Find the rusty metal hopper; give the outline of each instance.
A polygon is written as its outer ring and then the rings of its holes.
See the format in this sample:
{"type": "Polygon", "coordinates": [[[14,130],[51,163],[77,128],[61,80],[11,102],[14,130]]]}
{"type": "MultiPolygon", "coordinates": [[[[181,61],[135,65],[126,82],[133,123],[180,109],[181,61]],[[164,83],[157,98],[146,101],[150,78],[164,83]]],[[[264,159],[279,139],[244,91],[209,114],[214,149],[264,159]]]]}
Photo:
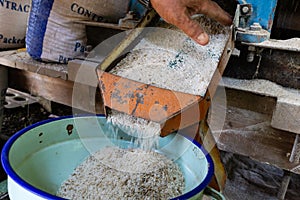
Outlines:
{"type": "Polygon", "coordinates": [[[199,121],[205,116],[199,116],[199,112],[195,111],[201,105],[201,110],[207,110],[209,105],[206,100],[202,97],[160,88],[147,84],[141,83],[108,73],[99,70],[98,73],[103,100],[106,107],[134,116],[163,124],[166,123],[162,135],[166,135],[169,133],[179,129],[179,124],[182,127],[186,127],[199,121]],[[190,118],[190,120],[179,116],[184,114],[190,118]],[[175,121],[174,120],[182,123],[172,123],[175,121]],[[171,123],[170,123],[169,119],[173,119],[171,123]]]}
{"type": "Polygon", "coordinates": [[[123,50],[131,44],[134,38],[137,38],[140,34],[142,30],[134,30],[126,37],[111,55],[115,59],[107,58],[97,69],[97,73],[99,80],[99,84],[104,104],[107,109],[116,110],[131,115],[160,123],[162,128],[161,136],[165,136],[175,131],[197,123],[206,117],[207,112],[210,105],[210,100],[213,96],[229,58],[234,45],[230,34],[223,48],[222,53],[218,60],[209,79],[210,79],[205,89],[205,93],[201,94],[191,94],[183,92],[166,89],[162,87],[155,86],[152,84],[140,82],[126,77],[122,77],[116,74],[105,71],[111,63],[124,53],[121,49],[123,50]]]}

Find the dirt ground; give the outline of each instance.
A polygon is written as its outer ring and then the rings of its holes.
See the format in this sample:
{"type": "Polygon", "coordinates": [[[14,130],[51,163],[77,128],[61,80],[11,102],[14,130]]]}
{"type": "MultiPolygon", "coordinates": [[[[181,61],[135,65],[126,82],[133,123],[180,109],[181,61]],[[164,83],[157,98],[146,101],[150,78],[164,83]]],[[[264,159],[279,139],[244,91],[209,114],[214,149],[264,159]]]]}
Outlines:
{"type": "MultiPolygon", "coordinates": [[[[73,114],[72,113],[72,109],[66,106],[54,103],[52,105],[52,112],[47,112],[39,103],[35,103],[23,107],[11,108],[10,109],[4,108],[2,127],[0,134],[0,145],[1,149],[7,140],[14,134],[18,131],[30,125],[43,120],[49,119],[49,117],[69,115],[73,114]]],[[[0,166],[0,181],[6,179],[6,175],[0,166]]]]}
{"type": "MultiPolygon", "coordinates": [[[[229,200],[259,200],[257,199],[270,200],[277,199],[277,193],[279,190],[284,172],[282,170],[275,167],[257,162],[245,157],[224,152],[221,152],[223,162],[227,172],[228,177],[224,196],[229,200]]],[[[72,115],[72,109],[63,105],[52,103],[52,112],[47,112],[40,104],[36,103],[28,106],[9,109],[4,109],[4,116],[1,134],[0,135],[1,147],[7,139],[19,130],[29,125],[48,118],[50,117],[57,116],[72,115]]],[[[300,200],[300,175],[293,174],[288,189],[285,200],[300,200]]],[[[6,176],[2,169],[0,172],[0,180],[5,180],[6,176]]]]}

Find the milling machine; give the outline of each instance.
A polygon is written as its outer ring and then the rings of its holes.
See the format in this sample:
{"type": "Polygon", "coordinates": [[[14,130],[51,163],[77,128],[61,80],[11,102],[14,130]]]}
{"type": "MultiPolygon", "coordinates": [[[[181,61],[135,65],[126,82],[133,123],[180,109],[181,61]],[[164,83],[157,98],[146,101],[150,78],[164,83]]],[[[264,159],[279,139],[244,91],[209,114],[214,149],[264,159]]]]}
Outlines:
{"type": "MultiPolygon", "coordinates": [[[[120,77],[109,73],[106,69],[111,69],[129,47],[143,36],[143,27],[157,24],[157,14],[151,9],[141,12],[141,6],[137,9],[142,17],[135,28],[104,60],[97,69],[102,95],[106,112],[111,109],[149,120],[155,121],[162,124],[161,137],[176,131],[194,126],[193,131],[200,132],[199,136],[206,148],[210,149],[217,169],[216,180],[221,190],[224,185],[223,169],[216,149],[215,142],[208,129],[207,122],[207,113],[223,73],[228,77],[242,79],[267,79],[287,87],[300,89],[299,78],[299,62],[300,40],[299,36],[300,26],[299,21],[300,9],[299,2],[295,0],[284,1],[280,0],[269,0],[263,1],[251,0],[217,1],[222,7],[233,15],[234,19],[230,35],[212,75],[211,80],[204,95],[193,95],[166,89],[120,77]],[[280,65],[282,71],[277,74],[268,66],[267,62],[280,65]],[[290,60],[295,62],[292,67],[287,69],[284,62],[290,60]]],[[[270,124],[274,128],[295,133],[294,147],[291,151],[290,162],[294,161],[296,155],[300,126],[297,119],[300,119],[300,101],[295,97],[295,102],[291,103],[287,100],[282,102],[278,101],[270,124]],[[285,118],[292,114],[293,118],[285,118]]],[[[253,92],[260,94],[255,88],[253,92]]]]}

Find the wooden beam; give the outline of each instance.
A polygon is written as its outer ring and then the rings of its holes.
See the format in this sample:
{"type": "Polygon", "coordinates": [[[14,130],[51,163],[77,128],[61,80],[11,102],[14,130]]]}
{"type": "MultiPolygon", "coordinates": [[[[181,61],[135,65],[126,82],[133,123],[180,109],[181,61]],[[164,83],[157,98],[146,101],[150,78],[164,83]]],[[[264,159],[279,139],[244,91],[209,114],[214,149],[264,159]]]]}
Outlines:
{"type": "Polygon", "coordinates": [[[0,64],[6,66],[10,68],[15,68],[32,72],[43,75],[50,76],[48,77],[60,78],[64,80],[68,80],[67,69],[67,65],[65,64],[51,63],[40,62],[33,59],[28,54],[25,49],[21,49],[23,50],[16,50],[6,51],[0,52],[0,64]]]}
{"type": "MultiPolygon", "coordinates": [[[[293,144],[296,134],[272,128],[270,125],[271,116],[269,114],[265,114],[237,107],[227,106],[226,111],[227,111],[223,129],[218,131],[213,132],[214,137],[217,138],[217,145],[220,150],[237,154],[249,157],[262,163],[266,163],[294,173],[300,174],[300,170],[299,163],[291,163],[289,160],[293,146],[293,144]]],[[[218,108],[215,104],[215,109],[223,110],[225,108],[218,108]]]]}
{"type": "Polygon", "coordinates": [[[102,105],[99,93],[96,88],[90,86],[77,83],[75,85],[73,81],[68,81],[58,78],[50,77],[27,71],[11,68],[9,68],[8,76],[9,82],[9,87],[22,91],[27,92],[34,95],[42,97],[48,100],[63,104],[69,106],[85,111],[98,114],[103,113],[102,105]],[[74,92],[81,95],[75,96],[74,97],[74,92]]]}
{"type": "Polygon", "coordinates": [[[225,169],[221,160],[219,149],[217,147],[215,139],[213,136],[211,131],[207,123],[207,118],[206,120],[202,120],[200,123],[200,136],[202,143],[202,144],[207,151],[208,151],[212,158],[214,164],[214,181],[211,182],[213,183],[215,181],[217,184],[218,188],[215,188],[218,190],[222,192],[225,188],[226,178],[227,178],[226,174],[225,169]]]}

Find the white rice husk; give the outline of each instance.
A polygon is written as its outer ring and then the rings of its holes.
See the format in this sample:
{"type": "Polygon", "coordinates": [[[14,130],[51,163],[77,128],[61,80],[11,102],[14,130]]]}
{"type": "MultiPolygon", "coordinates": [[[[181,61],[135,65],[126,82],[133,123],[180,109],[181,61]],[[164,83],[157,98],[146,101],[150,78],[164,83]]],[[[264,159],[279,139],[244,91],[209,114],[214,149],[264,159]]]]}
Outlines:
{"type": "Polygon", "coordinates": [[[108,115],[107,119],[107,123],[113,125],[111,126],[116,127],[132,137],[133,142],[134,146],[136,146],[146,151],[149,151],[156,148],[158,144],[158,140],[161,132],[161,128],[160,124],[152,121],[150,121],[130,115],[113,110],[112,109],[112,113],[108,115]]]}
{"type": "Polygon", "coordinates": [[[68,180],[63,183],[57,194],[59,196],[70,199],[88,199],[92,200],[97,199],[168,199],[181,195],[184,189],[184,178],[178,166],[172,161],[160,154],[153,152],[146,152],[139,149],[120,149],[116,147],[107,147],[97,152],[86,159],[82,164],[78,166],[68,180]]]}
{"type": "MultiPolygon", "coordinates": [[[[218,23],[203,16],[196,18],[210,36],[210,40],[209,44],[205,46],[201,46],[174,27],[166,27],[169,29],[157,28],[149,32],[125,58],[121,60],[111,72],[112,73],[129,79],[167,89],[197,95],[204,96],[206,92],[213,75],[216,70],[227,41],[229,37],[229,28],[223,26],[218,23]]],[[[166,24],[160,25],[165,28],[166,24]]]]}

